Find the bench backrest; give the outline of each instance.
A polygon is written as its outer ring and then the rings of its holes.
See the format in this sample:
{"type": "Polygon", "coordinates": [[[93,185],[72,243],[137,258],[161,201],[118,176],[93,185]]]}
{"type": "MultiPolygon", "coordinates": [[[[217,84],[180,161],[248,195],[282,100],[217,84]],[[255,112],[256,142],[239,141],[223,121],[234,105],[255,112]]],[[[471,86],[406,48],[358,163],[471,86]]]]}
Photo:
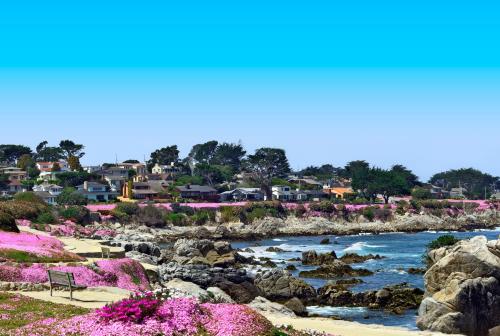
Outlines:
{"type": "Polygon", "coordinates": [[[103,247],[102,245],[101,249],[103,258],[105,255],[108,259],[110,256],[110,248],[108,247],[103,247]]]}
{"type": "Polygon", "coordinates": [[[57,271],[52,270],[48,270],[48,276],[50,283],[68,286],[75,286],[74,276],[73,273],[57,271]]]}

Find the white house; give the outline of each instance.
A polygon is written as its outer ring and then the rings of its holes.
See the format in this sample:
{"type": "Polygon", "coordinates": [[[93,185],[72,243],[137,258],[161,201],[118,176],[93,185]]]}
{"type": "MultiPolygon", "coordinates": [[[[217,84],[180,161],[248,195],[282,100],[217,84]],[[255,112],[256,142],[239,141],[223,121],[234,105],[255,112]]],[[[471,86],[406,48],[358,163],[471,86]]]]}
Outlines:
{"type": "Polygon", "coordinates": [[[175,166],[174,162],[173,162],[169,165],[159,165],[157,162],[152,168],[152,173],[155,174],[167,174],[174,175],[179,173],[180,171],[180,169],[179,168],[175,166]]]}
{"type": "Polygon", "coordinates": [[[277,185],[279,186],[272,186],[272,198],[275,200],[285,201],[289,201],[291,197],[291,187],[287,186],[277,185]]]}
{"type": "Polygon", "coordinates": [[[41,183],[43,184],[33,186],[33,191],[36,192],[46,192],[53,196],[57,196],[62,192],[63,188],[63,187],[54,184],[50,184],[47,182],[41,183]]]}

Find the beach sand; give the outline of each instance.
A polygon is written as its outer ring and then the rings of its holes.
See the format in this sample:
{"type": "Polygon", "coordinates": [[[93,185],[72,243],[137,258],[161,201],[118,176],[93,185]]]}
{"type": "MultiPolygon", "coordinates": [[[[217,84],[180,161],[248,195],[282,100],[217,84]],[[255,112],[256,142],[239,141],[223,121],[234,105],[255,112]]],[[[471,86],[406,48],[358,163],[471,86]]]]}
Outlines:
{"type": "Polygon", "coordinates": [[[289,317],[280,315],[268,314],[264,314],[274,325],[290,325],[299,330],[315,330],[342,336],[432,336],[445,335],[445,334],[426,331],[411,331],[407,329],[395,327],[390,327],[379,325],[370,325],[353,322],[323,318],[311,318],[289,317]]]}

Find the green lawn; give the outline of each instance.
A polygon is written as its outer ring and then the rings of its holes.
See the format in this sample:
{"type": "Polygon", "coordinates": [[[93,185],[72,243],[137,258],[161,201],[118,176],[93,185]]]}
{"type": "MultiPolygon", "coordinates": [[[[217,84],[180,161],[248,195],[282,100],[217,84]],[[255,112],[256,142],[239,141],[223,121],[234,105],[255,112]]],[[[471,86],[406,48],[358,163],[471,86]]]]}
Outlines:
{"type": "Polygon", "coordinates": [[[89,309],[69,305],[57,304],[31,298],[16,294],[12,294],[4,292],[0,292],[0,336],[8,335],[8,332],[15,329],[36,321],[48,318],[55,317],[62,319],[69,318],[73,316],[80,315],[87,313],[89,309]]]}

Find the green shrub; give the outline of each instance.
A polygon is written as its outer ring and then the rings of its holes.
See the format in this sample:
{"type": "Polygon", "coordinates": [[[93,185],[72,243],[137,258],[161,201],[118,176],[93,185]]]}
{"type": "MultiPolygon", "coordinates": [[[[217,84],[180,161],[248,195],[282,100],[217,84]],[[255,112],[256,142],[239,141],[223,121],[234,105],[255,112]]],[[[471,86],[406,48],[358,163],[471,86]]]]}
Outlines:
{"type": "Polygon", "coordinates": [[[152,205],[148,205],[148,206],[141,208],[138,213],[134,217],[138,223],[148,226],[157,227],[164,227],[166,223],[165,224],[164,216],[166,211],[152,205]]]}
{"type": "Polygon", "coordinates": [[[297,218],[302,218],[307,213],[307,209],[301,204],[299,204],[295,207],[294,212],[294,213],[297,218]]]}
{"type": "Polygon", "coordinates": [[[368,221],[372,222],[375,218],[375,213],[374,208],[369,206],[364,208],[363,207],[362,214],[368,221]]]}
{"type": "Polygon", "coordinates": [[[444,214],[444,210],[440,208],[431,208],[430,210],[429,208],[429,213],[434,216],[438,217],[442,217],[444,214]]]}
{"type": "Polygon", "coordinates": [[[410,203],[413,209],[418,213],[420,213],[422,209],[422,206],[419,201],[411,200],[410,203]]]}
{"type": "Polygon", "coordinates": [[[407,201],[401,200],[403,201],[398,202],[396,210],[396,213],[400,215],[404,215],[408,212],[410,205],[407,201]]]}
{"type": "Polygon", "coordinates": [[[14,200],[19,201],[27,202],[32,203],[36,203],[45,204],[44,200],[33,192],[21,192],[14,195],[14,200]]]}
{"type": "Polygon", "coordinates": [[[115,208],[113,209],[113,213],[116,212],[123,213],[130,216],[137,214],[139,212],[140,208],[137,204],[130,202],[122,202],[117,204],[115,208]]]}
{"type": "Polygon", "coordinates": [[[175,226],[186,226],[188,223],[187,216],[181,213],[168,212],[164,217],[165,222],[173,224],[175,226]]]}
{"type": "Polygon", "coordinates": [[[49,211],[47,212],[42,213],[37,217],[36,222],[42,224],[52,224],[57,222],[57,220],[53,214],[51,214],[53,213],[49,211]]]}
{"type": "Polygon", "coordinates": [[[192,221],[197,225],[203,225],[210,221],[210,217],[208,211],[201,210],[197,212],[192,216],[192,221]]]}
{"type": "Polygon", "coordinates": [[[173,203],[171,206],[172,211],[176,213],[182,213],[187,215],[188,216],[192,216],[195,214],[195,210],[191,207],[187,206],[181,206],[177,203],[173,203]]]}
{"type": "Polygon", "coordinates": [[[455,244],[460,241],[460,240],[456,238],[452,235],[443,235],[434,240],[427,245],[428,249],[431,250],[447,246],[451,246],[455,244]]]}
{"type": "Polygon", "coordinates": [[[240,213],[242,212],[242,208],[240,207],[227,206],[223,206],[219,209],[221,216],[221,222],[226,223],[239,221],[240,219],[240,213]]]}
{"type": "Polygon", "coordinates": [[[87,203],[87,199],[81,194],[77,192],[74,188],[68,187],[64,188],[62,192],[57,196],[56,200],[59,205],[86,205],[87,203]]]}
{"type": "Polygon", "coordinates": [[[412,199],[417,200],[427,200],[432,198],[432,195],[429,189],[424,188],[420,187],[415,187],[412,191],[411,193],[412,199]]]}
{"type": "Polygon", "coordinates": [[[37,218],[40,213],[47,211],[49,205],[43,203],[12,200],[10,201],[0,202],[0,212],[4,212],[9,214],[16,219],[26,219],[33,220],[37,218]]]}
{"type": "Polygon", "coordinates": [[[89,220],[90,212],[86,207],[74,205],[75,206],[71,206],[63,207],[59,208],[59,215],[65,219],[66,220],[70,220],[74,222],[79,224],[87,222],[89,220]]]}
{"type": "Polygon", "coordinates": [[[375,208],[374,211],[375,218],[376,218],[384,222],[389,221],[391,218],[392,220],[392,210],[389,208],[383,207],[385,208],[375,208]]]}
{"type": "Polygon", "coordinates": [[[258,219],[262,219],[265,218],[268,213],[265,208],[253,208],[251,212],[247,213],[246,216],[247,219],[250,223],[258,219]]]}
{"type": "Polygon", "coordinates": [[[336,208],[333,202],[329,201],[322,201],[318,203],[311,203],[309,206],[312,211],[315,211],[330,214],[335,212],[336,210],[336,208]]]}
{"type": "Polygon", "coordinates": [[[0,230],[3,231],[12,232],[16,232],[16,233],[20,232],[16,224],[15,219],[14,217],[9,214],[4,212],[0,212],[0,230]]]}

